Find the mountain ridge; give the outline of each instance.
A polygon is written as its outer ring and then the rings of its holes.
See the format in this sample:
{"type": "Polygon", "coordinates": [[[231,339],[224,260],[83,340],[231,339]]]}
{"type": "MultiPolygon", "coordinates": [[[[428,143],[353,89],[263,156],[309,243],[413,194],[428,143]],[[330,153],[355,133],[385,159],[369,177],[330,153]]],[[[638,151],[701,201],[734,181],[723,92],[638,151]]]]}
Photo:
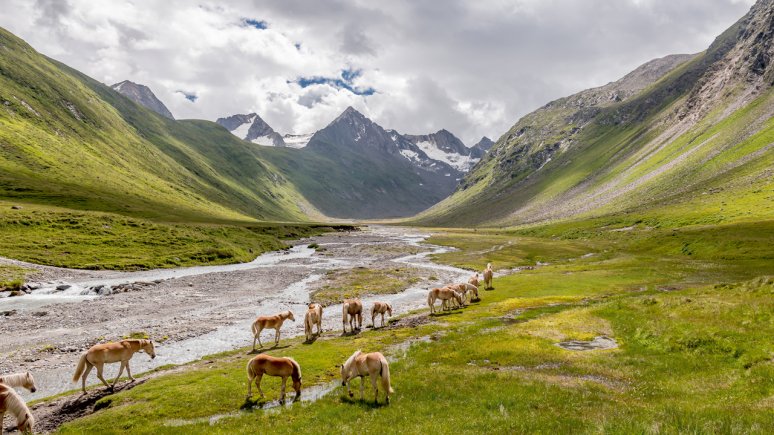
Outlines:
{"type": "Polygon", "coordinates": [[[123,81],[110,86],[113,89],[133,101],[151,110],[160,115],[172,120],[176,119],[169,110],[155,95],[150,88],[144,85],[135,83],[128,80],[123,81]]]}

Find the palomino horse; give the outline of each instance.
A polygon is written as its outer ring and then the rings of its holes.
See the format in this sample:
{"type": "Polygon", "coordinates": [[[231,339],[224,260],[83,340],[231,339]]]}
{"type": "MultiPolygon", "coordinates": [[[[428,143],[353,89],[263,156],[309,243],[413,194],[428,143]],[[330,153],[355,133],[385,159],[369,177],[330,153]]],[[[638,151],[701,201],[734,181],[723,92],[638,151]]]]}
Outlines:
{"type": "Polygon", "coordinates": [[[107,387],[112,390],[121,376],[125,367],[131,381],[135,381],[131,374],[128,362],[136,352],[143,351],[149,355],[152,359],[155,358],[155,352],[152,340],[138,339],[128,339],[117,342],[106,343],[93,346],[88,350],[82,354],[73,377],[73,382],[77,382],[78,378],[82,378],[82,389],[84,394],[86,393],[85,384],[88,376],[93,367],[97,367],[97,376],[103,383],[107,387]],[[109,385],[102,375],[104,363],[122,362],[119,371],[112,385],[109,385]]]}
{"type": "Polygon", "coordinates": [[[18,373],[7,375],[0,376],[0,384],[4,384],[10,387],[22,387],[28,390],[33,393],[36,392],[36,387],[35,382],[33,377],[29,371],[23,373],[18,373]]]}
{"type": "Polygon", "coordinates": [[[376,301],[378,302],[374,302],[371,312],[372,322],[373,327],[376,328],[375,321],[376,315],[379,314],[381,315],[381,326],[384,327],[384,316],[386,312],[390,318],[392,315],[392,309],[391,304],[384,302],[380,302],[376,301]]]}
{"type": "Polygon", "coordinates": [[[315,303],[311,303],[305,315],[305,330],[306,340],[310,341],[313,335],[313,326],[317,325],[317,335],[320,336],[322,329],[322,305],[315,303]]]}
{"type": "Polygon", "coordinates": [[[261,397],[265,397],[260,387],[262,375],[277,376],[282,378],[280,401],[284,401],[287,377],[291,377],[296,394],[293,400],[299,400],[301,392],[301,371],[300,366],[294,359],[287,357],[279,358],[270,356],[265,354],[259,354],[250,360],[247,365],[248,385],[247,399],[249,400],[252,396],[251,386],[254,380],[261,397]]]}
{"type": "Polygon", "coordinates": [[[386,403],[389,403],[389,395],[394,392],[390,384],[390,380],[389,365],[385,357],[379,352],[368,353],[364,354],[358,349],[341,367],[342,386],[347,386],[347,391],[350,397],[354,395],[351,391],[349,381],[356,377],[360,377],[360,395],[361,401],[364,397],[364,377],[369,375],[375,394],[375,402],[378,402],[378,398],[377,377],[380,380],[381,386],[385,393],[386,399],[386,403]]]}
{"type": "Polygon", "coordinates": [[[346,325],[349,321],[351,331],[354,333],[355,329],[361,330],[362,326],[362,315],[363,307],[362,302],[358,299],[347,299],[343,301],[343,330],[346,335],[346,325]],[[357,324],[357,328],[355,328],[355,323],[357,324]]]}
{"type": "Polygon", "coordinates": [[[460,293],[462,297],[463,305],[467,302],[467,294],[470,293],[471,295],[471,301],[477,300],[479,298],[478,289],[475,285],[468,283],[460,283],[449,286],[454,289],[460,293]]]}
{"type": "Polygon", "coordinates": [[[280,334],[280,329],[285,320],[290,319],[291,321],[295,321],[292,311],[285,311],[272,316],[260,316],[252,323],[252,331],[254,335],[253,350],[254,352],[256,350],[255,346],[256,340],[261,347],[263,346],[260,340],[260,334],[263,329],[272,328],[276,330],[275,339],[275,346],[279,344],[280,334]]]}
{"type": "Polygon", "coordinates": [[[459,293],[453,289],[447,286],[442,288],[435,288],[431,289],[428,293],[428,297],[427,302],[431,310],[431,314],[435,312],[435,307],[434,305],[437,299],[442,299],[442,308],[446,310],[446,301],[449,301],[453,299],[459,304],[462,305],[462,299],[459,293]]]}
{"type": "Polygon", "coordinates": [[[476,273],[469,278],[468,283],[476,287],[478,287],[480,286],[479,279],[479,275],[477,271],[476,273]]]}
{"type": "Polygon", "coordinates": [[[486,268],[483,272],[483,278],[485,285],[485,289],[488,290],[493,289],[492,284],[493,276],[493,272],[492,268],[491,263],[488,263],[486,268]]]}
{"type": "Polygon", "coordinates": [[[4,416],[7,411],[14,415],[17,422],[17,426],[18,430],[24,433],[32,433],[35,420],[30,410],[23,400],[13,388],[4,384],[0,384],[0,435],[2,434],[3,430],[2,424],[4,416]]]}

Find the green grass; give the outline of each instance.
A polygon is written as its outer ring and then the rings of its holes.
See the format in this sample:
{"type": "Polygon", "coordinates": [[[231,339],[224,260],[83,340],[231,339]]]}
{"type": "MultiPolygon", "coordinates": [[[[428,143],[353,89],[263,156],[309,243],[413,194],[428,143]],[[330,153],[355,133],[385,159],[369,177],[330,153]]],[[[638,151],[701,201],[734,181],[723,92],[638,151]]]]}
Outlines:
{"type": "Polygon", "coordinates": [[[26,276],[33,271],[29,269],[11,265],[0,265],[0,291],[14,291],[19,290],[24,283],[26,276]]]}
{"type": "MultiPolygon", "coordinates": [[[[324,432],[405,433],[653,433],[766,433],[774,424],[774,346],[769,338],[774,334],[774,281],[771,277],[771,222],[759,222],[757,226],[721,225],[686,228],[653,228],[639,222],[632,231],[609,231],[632,223],[591,221],[510,232],[456,230],[436,233],[432,242],[452,245],[460,249],[441,258],[456,265],[480,265],[490,260],[506,268],[544,260],[550,264],[495,279],[495,290],[482,293],[482,302],[412,327],[367,331],[353,337],[340,337],[337,332],[327,333],[311,345],[290,339],[287,347],[268,353],[294,356],[302,366],[305,386],[324,385],[338,376],[338,365],[355,349],[384,351],[397,359],[390,364],[395,394],[389,407],[345,398],[341,388],[313,403],[263,411],[259,409],[239,410],[244,405],[246,348],[211,358],[213,364],[194,364],[190,370],[154,379],[132,390],[110,396],[99,412],[61,427],[60,433],[130,430],[134,433],[199,433],[298,432],[324,432]],[[561,340],[589,340],[599,335],[613,336],[621,347],[605,351],[569,352],[554,345],[561,340]],[[405,354],[395,344],[428,336],[412,345],[405,354]],[[226,417],[210,423],[210,417],[222,414],[226,417]],[[504,246],[496,251],[486,250],[486,246],[504,246]]],[[[270,378],[263,384],[269,399],[278,397],[278,380],[270,378]]],[[[368,385],[365,397],[373,397],[368,385]]]]}
{"type": "Polygon", "coordinates": [[[26,205],[21,210],[11,209],[10,205],[0,201],[0,231],[5,236],[0,239],[0,255],[37,264],[86,269],[108,269],[131,270],[209,264],[224,264],[250,261],[263,252],[287,248],[285,240],[309,236],[332,230],[331,226],[324,224],[286,223],[239,223],[225,224],[167,223],[106,213],[78,211],[44,206],[26,205]]]}
{"type": "Polygon", "coordinates": [[[407,267],[397,267],[374,269],[363,268],[359,268],[343,270],[333,270],[326,272],[322,286],[311,293],[311,300],[325,306],[338,303],[347,298],[358,298],[368,295],[398,293],[419,282],[420,280],[415,269],[407,267]]]}

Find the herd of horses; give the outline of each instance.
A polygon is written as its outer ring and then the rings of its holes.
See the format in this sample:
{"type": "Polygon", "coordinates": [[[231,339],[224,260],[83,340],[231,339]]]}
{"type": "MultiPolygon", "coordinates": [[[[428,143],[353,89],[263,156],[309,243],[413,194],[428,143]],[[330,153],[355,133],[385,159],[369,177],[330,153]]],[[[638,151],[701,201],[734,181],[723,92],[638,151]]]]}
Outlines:
{"type": "MultiPolygon", "coordinates": [[[[155,349],[152,341],[144,339],[127,339],[121,341],[94,345],[80,356],[72,382],[82,381],[82,392],[86,395],[86,380],[92,369],[96,368],[97,376],[111,392],[126,368],[131,383],[135,381],[129,367],[129,361],[135,353],[142,351],[155,359],[155,349]],[[116,379],[110,385],[103,377],[104,363],[121,363],[116,379]]],[[[360,399],[364,399],[364,388],[365,376],[369,377],[375,394],[374,399],[378,403],[379,385],[385,396],[385,402],[389,404],[389,396],[393,391],[390,382],[389,363],[381,352],[364,353],[358,350],[340,366],[342,386],[346,386],[350,398],[354,395],[350,388],[350,380],[360,377],[360,399]]],[[[260,384],[264,374],[281,378],[280,402],[284,402],[287,377],[291,379],[295,392],[294,401],[301,397],[301,365],[290,357],[275,357],[261,353],[251,359],[247,365],[248,384],[247,399],[252,398],[252,386],[254,382],[260,395],[264,397],[260,384]]],[[[32,433],[35,420],[29,408],[13,387],[21,387],[35,393],[36,388],[33,376],[28,372],[0,376],[0,435],[3,431],[2,420],[7,411],[16,418],[18,430],[24,433],[32,433]]],[[[450,310],[467,305],[469,294],[471,303],[479,299],[479,274],[475,273],[466,283],[458,283],[428,290],[427,302],[432,315],[436,311],[435,302],[441,299],[441,310],[450,310]]],[[[260,316],[252,323],[253,352],[257,341],[261,348],[260,334],[265,329],[275,329],[275,347],[279,344],[281,328],[285,320],[295,321],[292,311],[285,311],[271,316],[260,316]]],[[[351,333],[362,329],[363,303],[358,299],[344,299],[342,307],[342,319],[343,333],[347,335],[347,323],[351,333]]],[[[305,316],[304,327],[307,343],[322,333],[323,306],[317,303],[310,303],[305,316]]],[[[374,302],[371,311],[372,326],[376,328],[376,318],[381,315],[381,326],[384,327],[384,315],[392,316],[392,306],[386,302],[374,302]]],[[[492,289],[493,270],[490,263],[483,272],[483,283],[487,290],[492,289]]]]}

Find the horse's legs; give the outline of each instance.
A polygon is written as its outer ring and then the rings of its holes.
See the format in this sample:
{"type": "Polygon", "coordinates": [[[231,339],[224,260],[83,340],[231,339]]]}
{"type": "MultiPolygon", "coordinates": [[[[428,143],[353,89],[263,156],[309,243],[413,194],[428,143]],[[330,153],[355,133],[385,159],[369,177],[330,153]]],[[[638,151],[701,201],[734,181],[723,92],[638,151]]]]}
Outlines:
{"type": "Polygon", "coordinates": [[[280,336],[280,328],[277,328],[276,330],[275,345],[277,345],[279,344],[280,336]]]}
{"type": "Polygon", "coordinates": [[[112,386],[107,383],[102,374],[104,365],[100,363],[99,362],[96,366],[95,364],[97,371],[97,377],[102,381],[105,386],[111,389],[112,389],[112,386]]]}
{"type": "Polygon", "coordinates": [[[384,327],[384,313],[381,313],[381,326],[384,327]]]}
{"type": "Polygon", "coordinates": [[[252,384],[255,378],[256,377],[251,374],[253,373],[249,373],[248,376],[248,386],[247,399],[249,399],[252,397],[252,393],[251,388],[252,390],[252,384]]]}
{"type": "Polygon", "coordinates": [[[285,396],[286,385],[287,377],[282,377],[281,392],[280,398],[280,402],[284,402],[285,396]]]}
{"type": "Polygon", "coordinates": [[[93,367],[93,365],[87,361],[86,364],[86,368],[82,376],[82,390],[85,395],[86,392],[85,384],[88,376],[93,367]]]}
{"type": "Polygon", "coordinates": [[[375,393],[375,403],[378,403],[378,397],[377,378],[377,374],[373,371],[370,375],[371,383],[375,393]]]}
{"type": "Polygon", "coordinates": [[[111,388],[114,388],[122,374],[125,366],[127,362],[122,360],[121,363],[118,374],[112,384],[111,388]]]}
{"type": "Polygon", "coordinates": [[[126,367],[127,373],[131,382],[134,382],[135,380],[131,374],[130,368],[129,365],[129,361],[126,362],[126,367]]]}
{"type": "Polygon", "coordinates": [[[258,373],[255,379],[255,383],[259,393],[262,398],[265,397],[265,396],[261,388],[261,381],[263,374],[264,373],[258,373]]]}
{"type": "Polygon", "coordinates": [[[258,341],[259,346],[262,348],[263,346],[260,339],[260,335],[263,328],[261,327],[259,327],[256,334],[256,337],[258,341]]]}

